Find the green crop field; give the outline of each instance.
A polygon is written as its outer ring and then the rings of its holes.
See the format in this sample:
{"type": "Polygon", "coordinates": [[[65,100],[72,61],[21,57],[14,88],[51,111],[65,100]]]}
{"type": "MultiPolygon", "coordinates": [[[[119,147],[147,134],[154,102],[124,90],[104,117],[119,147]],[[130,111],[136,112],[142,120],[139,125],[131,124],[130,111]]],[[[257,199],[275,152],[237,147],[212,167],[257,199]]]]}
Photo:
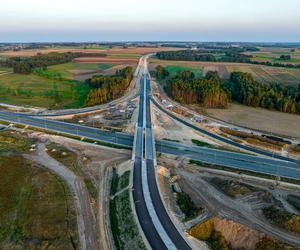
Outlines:
{"type": "Polygon", "coordinates": [[[252,60],[255,61],[266,61],[282,63],[300,63],[300,51],[299,49],[295,49],[295,51],[291,51],[291,49],[289,48],[272,48],[262,47],[261,46],[260,51],[252,52],[245,53],[253,56],[252,60]],[[291,60],[282,60],[278,58],[282,55],[291,55],[291,60]]]}
{"type": "Polygon", "coordinates": [[[203,68],[201,67],[182,66],[180,65],[167,65],[166,68],[170,73],[171,75],[175,75],[178,72],[188,70],[193,72],[197,77],[202,76],[203,72],[203,68]]]}
{"type": "Polygon", "coordinates": [[[90,89],[87,85],[79,82],[68,80],[54,80],[39,76],[35,74],[24,75],[11,73],[13,74],[0,75],[0,102],[18,105],[26,105],[50,108],[56,109],[61,108],[77,108],[83,106],[90,89]]]}
{"type": "Polygon", "coordinates": [[[124,53],[111,53],[107,55],[107,57],[116,58],[139,58],[143,55],[141,54],[140,54],[132,53],[134,54],[124,53]]]}
{"type": "Polygon", "coordinates": [[[58,64],[60,65],[49,66],[46,71],[50,73],[48,74],[56,75],[60,75],[60,77],[70,79],[75,79],[75,75],[86,72],[87,71],[99,71],[108,69],[116,65],[114,64],[109,64],[101,63],[103,64],[81,63],[74,63],[70,62],[72,63],[58,64]]]}

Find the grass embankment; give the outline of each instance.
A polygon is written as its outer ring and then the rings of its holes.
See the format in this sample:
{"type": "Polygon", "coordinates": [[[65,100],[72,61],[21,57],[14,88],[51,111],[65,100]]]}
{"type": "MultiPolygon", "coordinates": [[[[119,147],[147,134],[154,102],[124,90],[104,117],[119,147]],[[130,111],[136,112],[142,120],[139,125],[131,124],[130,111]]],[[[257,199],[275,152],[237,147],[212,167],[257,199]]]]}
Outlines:
{"type": "Polygon", "coordinates": [[[4,131],[0,131],[0,154],[3,153],[10,153],[8,154],[19,153],[28,152],[30,148],[30,147],[34,142],[34,140],[26,138],[25,138],[18,132],[11,130],[2,130],[4,131]]]}
{"type": "Polygon", "coordinates": [[[77,154],[77,153],[74,152],[61,145],[55,143],[51,143],[47,145],[48,153],[49,155],[58,161],[62,164],[67,167],[78,176],[80,176],[83,178],[89,193],[91,197],[95,200],[97,200],[97,190],[91,179],[85,173],[82,169],[80,165],[80,160],[77,154]]]}
{"type": "Polygon", "coordinates": [[[205,209],[201,207],[201,208],[196,207],[196,206],[189,195],[183,192],[176,192],[176,200],[177,204],[182,212],[184,213],[186,221],[194,218],[200,214],[200,213],[205,209]]]}
{"type": "Polygon", "coordinates": [[[282,208],[277,207],[273,205],[266,207],[263,209],[263,213],[267,220],[268,220],[273,224],[284,229],[297,234],[300,236],[300,216],[291,213],[287,211],[282,208]]]}
{"type": "Polygon", "coordinates": [[[254,187],[246,184],[231,180],[221,179],[217,177],[215,177],[210,179],[210,182],[224,193],[229,196],[233,198],[235,198],[239,196],[243,196],[251,193],[260,191],[260,189],[254,187]]]}
{"type": "Polygon", "coordinates": [[[292,195],[288,195],[287,197],[287,201],[296,209],[300,212],[300,196],[292,195]]]}
{"type": "MultiPolygon", "coordinates": [[[[131,150],[133,148],[129,146],[124,146],[98,140],[96,140],[84,137],[77,136],[73,134],[71,134],[60,132],[53,131],[49,129],[50,130],[31,126],[19,124],[15,124],[14,122],[14,126],[17,128],[19,128],[24,129],[24,128],[49,134],[57,135],[66,137],[72,139],[76,140],[80,140],[80,141],[94,144],[112,148],[121,149],[131,150]]],[[[12,123],[0,120],[0,124],[8,125],[12,123]]]]}
{"type": "Polygon", "coordinates": [[[62,180],[51,173],[46,171],[22,157],[21,153],[29,152],[29,148],[33,141],[26,138],[17,132],[3,131],[0,134],[0,205],[0,249],[70,249],[79,248],[79,242],[77,232],[77,226],[76,213],[72,199],[72,195],[62,180]]]}
{"type": "MultiPolygon", "coordinates": [[[[141,236],[140,236],[138,228],[135,222],[133,213],[131,209],[130,196],[128,188],[113,198],[110,203],[110,219],[112,232],[114,239],[115,245],[117,249],[146,249],[141,236]]],[[[126,171],[122,176],[115,175],[112,181],[111,192],[112,194],[116,194],[118,192],[129,186],[130,171],[126,171]]]]}
{"type": "MultiPolygon", "coordinates": [[[[266,179],[274,180],[278,180],[278,176],[250,171],[246,170],[229,167],[221,165],[219,165],[211,164],[195,160],[191,159],[189,160],[189,164],[193,164],[198,166],[210,169],[213,169],[225,171],[232,173],[241,174],[246,174],[246,175],[258,177],[266,179]]],[[[291,183],[295,184],[300,185],[300,180],[296,179],[293,179],[284,177],[280,177],[280,181],[291,183]]]]}
{"type": "Polygon", "coordinates": [[[215,149],[227,151],[232,152],[240,153],[245,154],[252,155],[252,154],[245,152],[237,150],[231,149],[227,147],[221,146],[217,146],[201,141],[194,139],[190,140],[196,145],[200,147],[205,147],[215,149]]]}
{"type": "Polygon", "coordinates": [[[123,175],[119,176],[114,169],[113,175],[111,187],[111,194],[113,195],[120,191],[129,186],[130,176],[130,171],[126,171],[123,175]]]}
{"type": "Polygon", "coordinates": [[[272,139],[260,136],[245,132],[233,130],[225,127],[221,127],[219,131],[223,132],[222,136],[227,137],[227,135],[240,138],[241,139],[250,144],[266,148],[269,148],[275,150],[281,150],[284,146],[288,145],[287,142],[283,141],[279,141],[273,140],[272,139]]]}

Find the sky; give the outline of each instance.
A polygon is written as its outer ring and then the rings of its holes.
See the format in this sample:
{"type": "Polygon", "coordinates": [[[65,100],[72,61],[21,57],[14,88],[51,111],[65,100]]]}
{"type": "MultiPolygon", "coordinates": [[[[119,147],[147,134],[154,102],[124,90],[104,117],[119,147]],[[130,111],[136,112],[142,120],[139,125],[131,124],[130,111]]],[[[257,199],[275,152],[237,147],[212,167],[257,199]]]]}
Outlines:
{"type": "Polygon", "coordinates": [[[76,42],[127,41],[238,41],[261,42],[300,42],[300,0],[147,0],[25,0],[0,0],[0,42],[65,42],[72,41],[76,42]]]}

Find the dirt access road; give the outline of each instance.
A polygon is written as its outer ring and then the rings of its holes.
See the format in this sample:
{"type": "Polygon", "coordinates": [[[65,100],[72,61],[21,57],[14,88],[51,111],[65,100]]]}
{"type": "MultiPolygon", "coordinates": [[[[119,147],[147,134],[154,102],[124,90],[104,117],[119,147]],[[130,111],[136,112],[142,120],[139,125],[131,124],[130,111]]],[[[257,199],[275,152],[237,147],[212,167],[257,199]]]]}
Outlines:
{"type": "Polygon", "coordinates": [[[233,199],[227,196],[202,178],[202,177],[197,171],[193,171],[187,168],[183,167],[175,169],[176,174],[181,175],[180,183],[185,191],[190,194],[194,194],[193,197],[197,203],[203,205],[214,214],[222,218],[229,219],[265,233],[291,245],[296,246],[300,246],[300,238],[297,236],[286,232],[270,224],[264,217],[259,214],[251,204],[247,204],[238,199],[233,199]]]}
{"type": "Polygon", "coordinates": [[[24,155],[26,158],[36,162],[40,165],[43,166],[59,175],[68,185],[74,194],[77,213],[78,230],[81,246],[83,250],[94,250],[99,249],[99,246],[97,236],[97,229],[96,220],[94,214],[92,210],[90,198],[89,194],[84,182],[81,178],[77,176],[71,171],[66,167],[51,157],[46,153],[46,148],[44,144],[40,143],[37,146],[37,150],[34,155],[28,154],[24,155]]]}

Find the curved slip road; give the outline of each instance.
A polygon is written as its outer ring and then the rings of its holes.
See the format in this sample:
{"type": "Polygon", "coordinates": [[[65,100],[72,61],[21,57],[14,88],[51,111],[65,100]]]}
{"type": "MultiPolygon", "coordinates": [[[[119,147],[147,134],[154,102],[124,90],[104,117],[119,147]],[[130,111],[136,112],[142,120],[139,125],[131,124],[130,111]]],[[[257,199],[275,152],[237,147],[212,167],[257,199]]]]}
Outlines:
{"type": "Polygon", "coordinates": [[[151,96],[151,100],[154,105],[163,112],[165,113],[172,118],[181,123],[199,132],[219,141],[223,142],[236,147],[249,151],[254,153],[276,158],[282,160],[288,161],[292,161],[298,163],[300,162],[298,160],[287,157],[282,156],[271,152],[259,149],[244,145],[241,144],[215,134],[208,131],[200,128],[190,123],[167,110],[163,107],[152,97],[151,96]]]}

